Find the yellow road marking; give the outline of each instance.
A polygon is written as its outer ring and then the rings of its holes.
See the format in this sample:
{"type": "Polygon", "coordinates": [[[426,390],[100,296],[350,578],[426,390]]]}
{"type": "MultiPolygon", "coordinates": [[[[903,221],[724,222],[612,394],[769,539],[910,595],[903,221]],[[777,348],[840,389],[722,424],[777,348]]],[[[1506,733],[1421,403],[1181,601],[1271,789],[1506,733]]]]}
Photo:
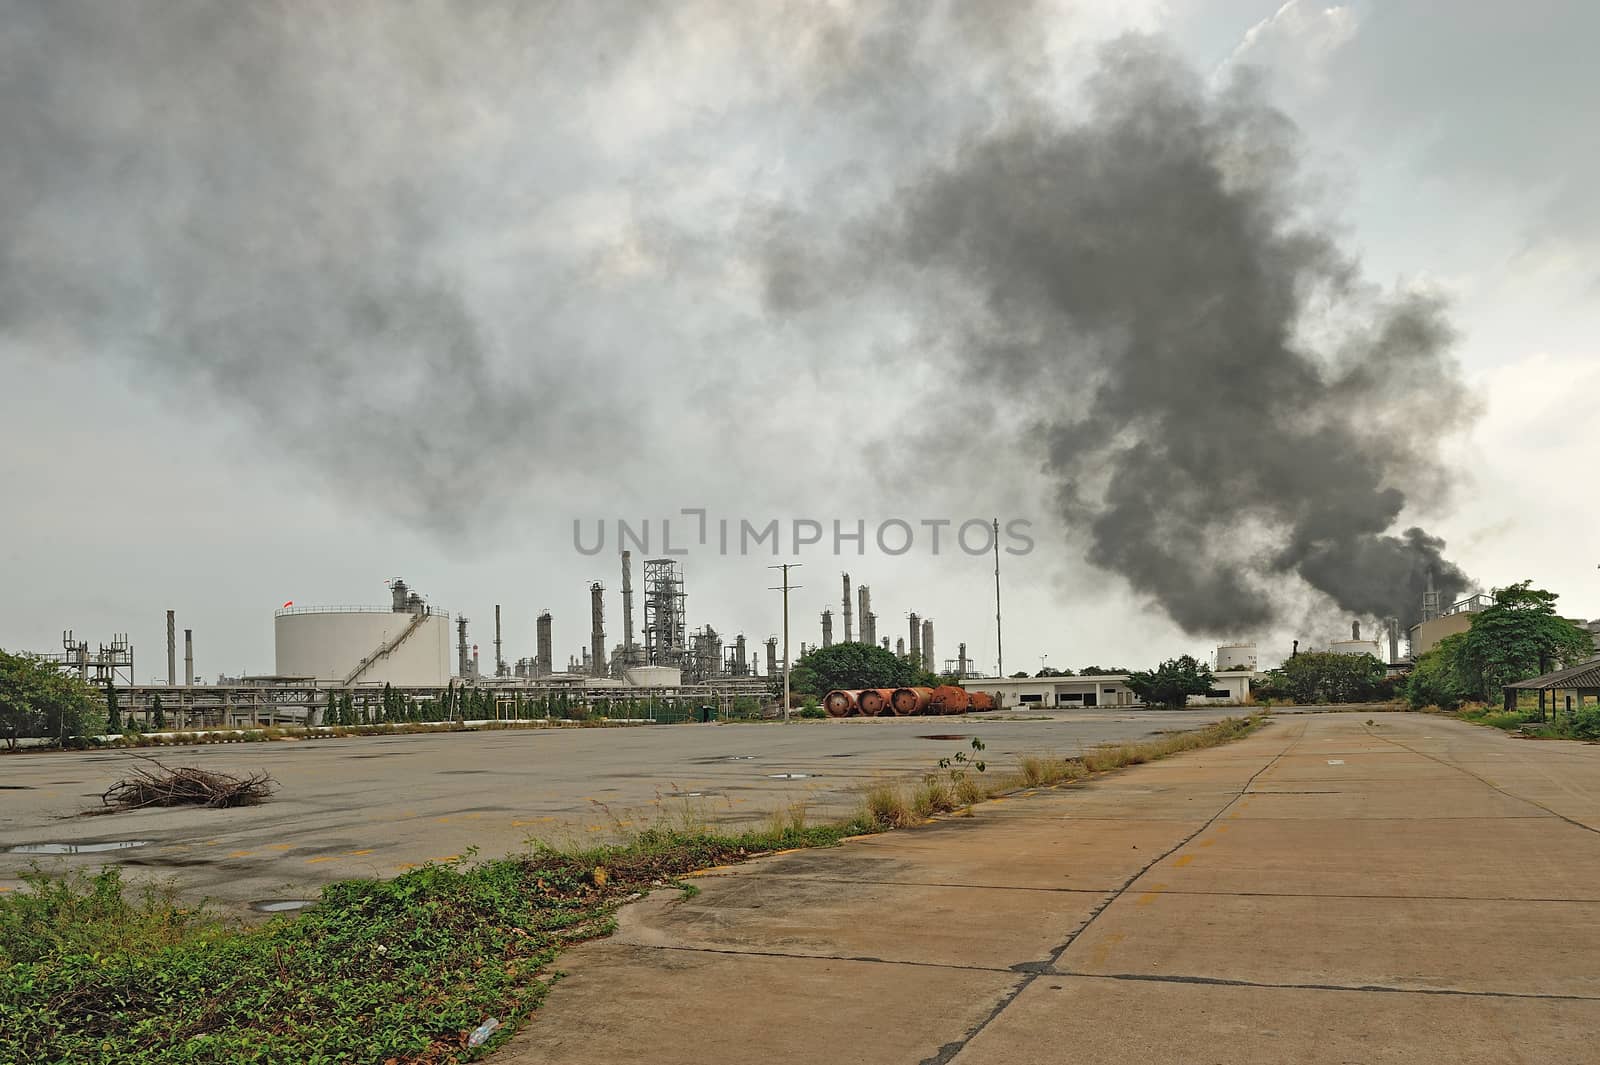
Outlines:
{"type": "Polygon", "coordinates": [[[355,850],[345,853],[350,856],[358,856],[367,855],[373,853],[374,849],[364,849],[360,850],[355,850]]]}
{"type": "Polygon", "coordinates": [[[1210,847],[1217,841],[1214,839],[1208,839],[1199,842],[1199,847],[1210,847]]]}
{"type": "Polygon", "coordinates": [[[1194,859],[1194,855],[1185,855],[1176,859],[1174,863],[1175,867],[1183,867],[1191,863],[1194,859]]]}
{"type": "Polygon", "coordinates": [[[335,860],[338,856],[334,855],[332,856],[324,856],[312,858],[306,860],[307,864],[317,864],[335,860]]]}
{"type": "Polygon", "coordinates": [[[240,858],[252,855],[255,852],[248,850],[238,850],[227,855],[228,858],[240,858]]]}

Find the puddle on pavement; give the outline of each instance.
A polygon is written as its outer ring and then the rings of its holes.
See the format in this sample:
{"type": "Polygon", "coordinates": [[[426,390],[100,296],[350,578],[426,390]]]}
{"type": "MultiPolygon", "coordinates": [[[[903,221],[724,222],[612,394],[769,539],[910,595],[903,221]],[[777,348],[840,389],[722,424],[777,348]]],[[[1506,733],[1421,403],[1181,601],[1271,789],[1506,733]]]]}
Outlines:
{"type": "Polygon", "coordinates": [[[7,853],[22,854],[63,855],[100,853],[148,846],[151,841],[143,840],[131,840],[90,843],[52,843],[24,844],[7,848],[7,853]]]}
{"type": "Polygon", "coordinates": [[[271,913],[292,912],[301,910],[315,905],[315,900],[295,899],[282,899],[280,900],[263,900],[251,903],[250,908],[258,912],[271,913]]]}

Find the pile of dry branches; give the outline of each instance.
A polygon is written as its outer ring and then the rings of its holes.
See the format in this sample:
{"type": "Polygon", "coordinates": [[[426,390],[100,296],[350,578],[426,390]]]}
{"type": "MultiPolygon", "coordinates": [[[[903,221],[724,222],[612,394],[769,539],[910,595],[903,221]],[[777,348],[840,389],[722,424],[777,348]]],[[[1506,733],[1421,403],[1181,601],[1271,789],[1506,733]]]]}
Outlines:
{"type": "Polygon", "coordinates": [[[131,810],[154,806],[199,805],[215,808],[251,805],[261,802],[277,788],[276,782],[266,773],[261,771],[242,777],[190,767],[170,768],[151,758],[145,758],[153,768],[141,768],[132,776],[118,781],[102,795],[103,804],[114,810],[131,810]]]}

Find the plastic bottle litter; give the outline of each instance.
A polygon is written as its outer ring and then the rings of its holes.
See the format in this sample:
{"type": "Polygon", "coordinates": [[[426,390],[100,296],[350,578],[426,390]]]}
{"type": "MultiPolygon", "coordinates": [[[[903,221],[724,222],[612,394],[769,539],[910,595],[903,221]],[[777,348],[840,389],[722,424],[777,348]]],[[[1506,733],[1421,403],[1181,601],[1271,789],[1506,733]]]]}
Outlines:
{"type": "Polygon", "coordinates": [[[490,1018],[475,1028],[468,1038],[468,1046],[474,1048],[483,1046],[493,1035],[496,1031],[502,1027],[501,1022],[494,1018],[490,1018]]]}

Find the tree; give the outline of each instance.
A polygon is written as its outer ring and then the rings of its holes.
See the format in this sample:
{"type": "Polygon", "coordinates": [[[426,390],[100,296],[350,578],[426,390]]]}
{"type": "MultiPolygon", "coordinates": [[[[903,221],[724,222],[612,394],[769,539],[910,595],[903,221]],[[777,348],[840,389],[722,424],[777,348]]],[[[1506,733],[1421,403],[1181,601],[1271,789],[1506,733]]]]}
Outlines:
{"type": "Polygon", "coordinates": [[[1591,635],[1555,613],[1556,594],[1531,587],[1531,580],[1495,590],[1495,605],[1473,615],[1471,625],[1459,649],[1458,667],[1474,682],[1474,694],[1484,697],[1495,696],[1508,685],[1586,659],[1595,653],[1591,635]]]}
{"type": "Polygon", "coordinates": [[[13,749],[20,737],[40,737],[62,745],[69,745],[84,735],[96,731],[99,724],[97,701],[90,686],[78,678],[64,673],[54,665],[27,654],[11,654],[0,650],[0,735],[13,749]]]}
{"type": "Polygon", "coordinates": [[[1466,641],[1467,633],[1457,633],[1446,637],[1428,651],[1416,659],[1413,670],[1406,682],[1406,694],[1409,705],[1414,709],[1435,706],[1447,710],[1456,709],[1464,701],[1474,695],[1475,682],[1465,671],[1462,659],[1462,648],[1466,641]]]}
{"type": "Polygon", "coordinates": [[[1154,671],[1133,672],[1128,675],[1127,686],[1146,703],[1174,709],[1182,709],[1190,695],[1203,695],[1210,691],[1214,681],[1211,670],[1191,656],[1185,655],[1162,662],[1154,671]]]}
{"type": "Polygon", "coordinates": [[[880,647],[851,642],[812,649],[799,659],[791,671],[791,691],[803,694],[823,695],[830,690],[914,686],[935,686],[938,678],[880,647]]]}
{"type": "Polygon", "coordinates": [[[1059,669],[1047,666],[1042,668],[1035,676],[1039,678],[1054,677],[1069,677],[1074,675],[1073,670],[1069,669],[1059,669]]]}
{"type": "Polygon", "coordinates": [[[166,721],[163,704],[160,695],[156,694],[152,699],[151,709],[152,713],[152,729],[159,730],[165,729],[166,721]]]}
{"type": "Polygon", "coordinates": [[[122,730],[119,705],[115,687],[112,682],[106,681],[104,689],[106,708],[106,734],[119,734],[122,730]]]}
{"type": "Polygon", "coordinates": [[[1085,666],[1077,671],[1078,676],[1096,676],[1129,674],[1133,672],[1124,667],[1111,667],[1085,666]]]}
{"type": "Polygon", "coordinates": [[[1306,652],[1291,657],[1273,672],[1277,688],[1301,704],[1362,702],[1375,698],[1386,675],[1384,664],[1370,654],[1342,654],[1330,652],[1306,652]]]}

